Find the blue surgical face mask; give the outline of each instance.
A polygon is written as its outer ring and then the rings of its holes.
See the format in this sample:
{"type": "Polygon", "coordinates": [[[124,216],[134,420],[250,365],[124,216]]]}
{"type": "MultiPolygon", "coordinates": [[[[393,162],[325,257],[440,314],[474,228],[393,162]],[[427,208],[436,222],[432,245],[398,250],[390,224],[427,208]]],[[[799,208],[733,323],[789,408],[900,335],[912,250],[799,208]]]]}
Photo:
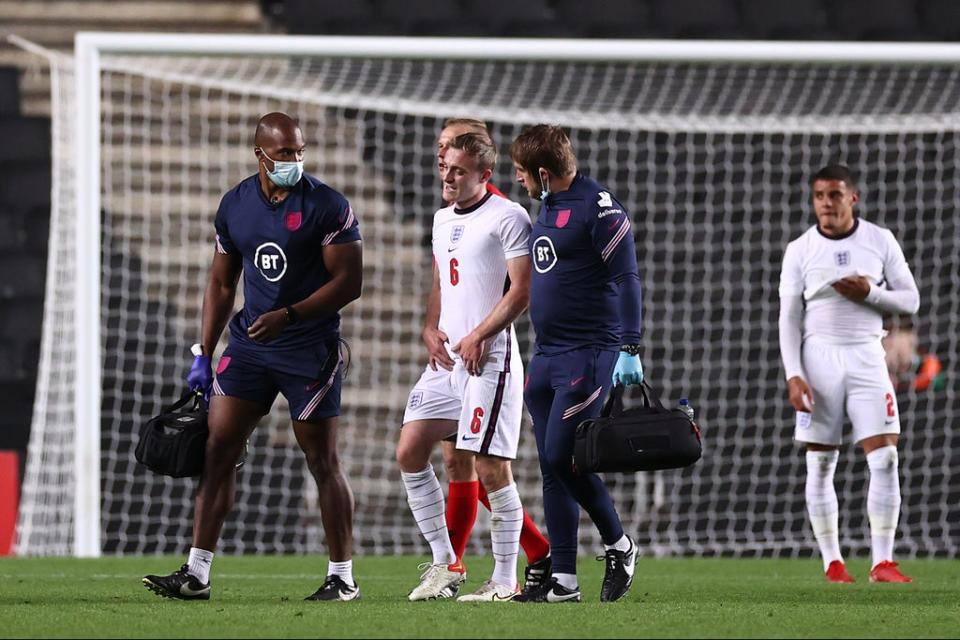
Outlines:
{"type": "Polygon", "coordinates": [[[301,180],[304,170],[303,161],[283,162],[279,161],[275,161],[266,154],[261,147],[261,152],[266,159],[271,160],[274,164],[274,170],[266,172],[270,180],[279,187],[284,188],[292,188],[301,180]]]}

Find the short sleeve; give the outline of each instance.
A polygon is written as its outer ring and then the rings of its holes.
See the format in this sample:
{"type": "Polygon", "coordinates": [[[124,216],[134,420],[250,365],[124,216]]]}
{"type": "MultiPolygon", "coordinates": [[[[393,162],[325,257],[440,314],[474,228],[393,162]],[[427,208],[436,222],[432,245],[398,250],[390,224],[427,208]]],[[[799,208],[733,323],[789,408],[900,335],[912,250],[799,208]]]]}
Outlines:
{"type": "Polygon", "coordinates": [[[345,199],[341,199],[335,210],[328,212],[324,219],[323,238],[322,245],[339,244],[353,242],[361,240],[358,221],[350,205],[345,199]]]}
{"type": "Polygon", "coordinates": [[[789,243],[784,254],[780,276],[779,291],[780,298],[792,296],[802,296],[804,289],[804,285],[803,278],[799,256],[799,250],[796,241],[789,243]]]}
{"type": "Polygon", "coordinates": [[[228,200],[232,191],[222,198],[214,221],[215,231],[215,244],[217,253],[226,255],[239,253],[231,238],[227,220],[228,200]]]}
{"type": "Polygon", "coordinates": [[[601,191],[596,195],[596,200],[588,205],[588,225],[591,233],[592,243],[595,249],[603,261],[608,263],[620,247],[627,246],[632,247],[632,237],[630,219],[625,209],[609,192],[601,191]]]}
{"type": "Polygon", "coordinates": [[[505,257],[508,260],[530,254],[529,241],[532,225],[527,213],[521,207],[511,207],[501,219],[499,227],[499,233],[505,257]]]}

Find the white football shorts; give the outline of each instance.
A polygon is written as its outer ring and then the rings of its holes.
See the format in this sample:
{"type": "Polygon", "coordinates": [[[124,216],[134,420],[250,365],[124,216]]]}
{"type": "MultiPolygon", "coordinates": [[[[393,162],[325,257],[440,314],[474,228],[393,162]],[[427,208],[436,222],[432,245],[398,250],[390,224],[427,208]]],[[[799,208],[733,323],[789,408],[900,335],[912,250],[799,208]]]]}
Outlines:
{"type": "Polygon", "coordinates": [[[801,442],[839,446],[842,442],[842,429],[845,415],[849,416],[853,429],[854,443],[869,437],[886,434],[899,434],[901,430],[899,414],[895,393],[886,367],[881,341],[857,344],[833,344],[814,339],[805,340],[801,351],[805,378],[814,395],[813,412],[796,412],[795,439],[801,442]]]}
{"type": "Polygon", "coordinates": [[[403,420],[404,424],[419,420],[437,419],[457,421],[456,445],[458,449],[471,451],[475,453],[512,459],[516,458],[523,410],[523,369],[515,360],[510,367],[511,371],[484,370],[480,376],[470,376],[458,359],[452,371],[441,369],[434,371],[428,366],[410,392],[403,420]]]}

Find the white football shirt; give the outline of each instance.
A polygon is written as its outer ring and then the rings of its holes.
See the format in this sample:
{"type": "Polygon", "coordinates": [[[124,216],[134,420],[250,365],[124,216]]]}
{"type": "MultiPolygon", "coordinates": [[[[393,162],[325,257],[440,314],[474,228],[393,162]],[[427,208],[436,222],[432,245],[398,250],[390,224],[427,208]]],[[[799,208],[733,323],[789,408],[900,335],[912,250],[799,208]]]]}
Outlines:
{"type": "Polygon", "coordinates": [[[825,237],[815,225],[788,245],[784,256],[779,288],[779,297],[802,296],[805,304],[803,323],[803,338],[815,337],[838,343],[859,343],[875,341],[882,336],[882,311],[874,306],[849,300],[835,291],[831,285],[842,278],[850,276],[865,276],[873,287],[884,289],[891,282],[903,282],[908,279],[912,282],[913,278],[901,248],[891,232],[865,220],[858,218],[850,232],[838,238],[825,237]]]}
{"type": "MultiPolygon", "coordinates": [[[[489,192],[479,203],[465,210],[457,209],[454,204],[435,212],[432,237],[433,254],[440,276],[441,310],[439,328],[447,334],[450,348],[474,329],[487,317],[504,295],[507,276],[507,261],[528,254],[531,225],[528,213],[519,204],[489,192]]],[[[486,366],[503,367],[506,354],[519,354],[512,324],[490,342],[486,366]]]]}

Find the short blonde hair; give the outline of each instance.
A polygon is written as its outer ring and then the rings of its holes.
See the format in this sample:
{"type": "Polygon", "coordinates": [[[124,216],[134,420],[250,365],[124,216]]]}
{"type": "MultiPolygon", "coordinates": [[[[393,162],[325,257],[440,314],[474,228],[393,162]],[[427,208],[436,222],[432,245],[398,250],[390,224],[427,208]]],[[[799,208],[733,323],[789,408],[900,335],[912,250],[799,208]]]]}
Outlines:
{"type": "Polygon", "coordinates": [[[443,122],[443,129],[454,126],[462,126],[467,128],[474,133],[482,133],[486,134],[489,131],[486,123],[482,120],[469,118],[449,118],[443,122]]]}
{"type": "Polygon", "coordinates": [[[475,158],[481,171],[491,170],[496,166],[498,153],[496,147],[488,134],[484,133],[465,133],[454,138],[449,144],[449,148],[460,150],[475,158]]]}

